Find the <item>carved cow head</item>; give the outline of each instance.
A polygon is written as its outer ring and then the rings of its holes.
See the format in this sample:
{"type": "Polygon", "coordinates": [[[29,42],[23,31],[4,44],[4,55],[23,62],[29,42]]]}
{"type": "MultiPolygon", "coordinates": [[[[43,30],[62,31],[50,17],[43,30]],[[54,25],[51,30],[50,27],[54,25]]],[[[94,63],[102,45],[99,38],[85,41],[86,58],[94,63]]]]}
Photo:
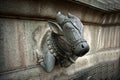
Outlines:
{"type": "Polygon", "coordinates": [[[51,72],[54,68],[55,64],[59,64],[63,67],[67,67],[71,65],[73,63],[74,63],[77,58],[84,55],[89,51],[89,47],[86,41],[85,39],[84,41],[83,34],[83,25],[79,19],[75,16],[69,13],[68,16],[65,16],[59,12],[58,13],[56,17],[56,22],[53,22],[49,21],[50,29],[51,29],[50,34],[48,34],[47,40],[43,39],[44,41],[43,40],[43,45],[41,45],[45,47],[41,48],[43,51],[44,59],[42,63],[41,61],[41,66],[43,66],[43,67],[47,72],[51,72]]]}
{"type": "Polygon", "coordinates": [[[82,56],[88,52],[89,50],[89,46],[86,41],[85,39],[84,41],[83,34],[83,25],[79,19],[80,18],[78,18],[75,16],[69,13],[68,12],[68,16],[65,16],[59,12],[58,13],[56,18],[57,22],[58,23],[53,22],[49,22],[51,29],[53,32],[54,33],[59,36],[62,36],[64,39],[64,43],[66,40],[66,43],[65,44],[59,44],[61,45],[65,45],[67,43],[69,43],[70,46],[72,50],[71,51],[73,52],[71,53],[77,56],[82,56]]]}

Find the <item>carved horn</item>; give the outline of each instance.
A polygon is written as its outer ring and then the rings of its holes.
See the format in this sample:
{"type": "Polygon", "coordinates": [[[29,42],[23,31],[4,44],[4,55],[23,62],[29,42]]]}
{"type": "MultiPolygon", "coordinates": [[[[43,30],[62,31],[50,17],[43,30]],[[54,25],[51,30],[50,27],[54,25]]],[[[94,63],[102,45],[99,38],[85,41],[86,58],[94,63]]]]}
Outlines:
{"type": "Polygon", "coordinates": [[[70,13],[68,13],[68,17],[71,18],[75,18],[75,16],[70,13]]]}
{"type": "Polygon", "coordinates": [[[58,24],[62,24],[64,21],[66,17],[66,15],[65,17],[62,13],[61,15],[61,12],[58,12],[56,18],[56,19],[58,23],[58,24]]]}

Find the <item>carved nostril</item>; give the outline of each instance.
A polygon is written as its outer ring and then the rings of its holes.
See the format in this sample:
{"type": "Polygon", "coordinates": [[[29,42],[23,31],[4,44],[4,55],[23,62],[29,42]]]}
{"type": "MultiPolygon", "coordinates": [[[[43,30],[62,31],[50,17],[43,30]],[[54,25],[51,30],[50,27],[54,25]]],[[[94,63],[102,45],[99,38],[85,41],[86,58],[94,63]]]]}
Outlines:
{"type": "Polygon", "coordinates": [[[83,48],[85,48],[83,44],[80,46],[83,48]]]}
{"type": "Polygon", "coordinates": [[[84,42],[85,43],[82,43],[81,47],[88,50],[89,48],[89,47],[88,43],[84,42]]]}

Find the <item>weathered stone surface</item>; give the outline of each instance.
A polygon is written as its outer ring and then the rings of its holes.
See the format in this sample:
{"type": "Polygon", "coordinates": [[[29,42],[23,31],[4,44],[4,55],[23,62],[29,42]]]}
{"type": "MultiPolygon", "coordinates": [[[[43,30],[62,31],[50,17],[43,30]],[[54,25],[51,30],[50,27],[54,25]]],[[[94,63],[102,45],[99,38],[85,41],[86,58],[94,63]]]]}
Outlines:
{"type": "Polygon", "coordinates": [[[95,11],[94,9],[90,9],[87,7],[81,5],[75,4],[71,2],[67,1],[63,1],[59,0],[61,1],[52,0],[48,1],[30,0],[19,0],[21,1],[13,0],[14,1],[6,0],[0,0],[0,14],[1,14],[0,16],[2,17],[6,16],[5,17],[15,18],[32,19],[30,18],[34,19],[38,19],[36,20],[43,19],[41,20],[50,19],[55,19],[55,17],[58,11],[61,11],[66,14],[69,12],[75,15],[81,19],[81,20],[86,22],[101,23],[101,17],[103,17],[103,14],[100,12],[95,11]]]}
{"type": "MultiPolygon", "coordinates": [[[[94,8],[97,8],[102,10],[111,12],[120,10],[120,6],[118,5],[120,5],[120,1],[118,0],[111,0],[113,1],[105,0],[75,0],[77,1],[72,1],[77,3],[80,4],[84,4],[85,6],[85,4],[90,6],[94,8]]],[[[73,0],[69,0],[71,1],[73,0]]]]}
{"type": "MultiPolygon", "coordinates": [[[[39,50],[41,38],[45,35],[45,33],[49,28],[48,24],[44,21],[25,20],[11,19],[0,19],[0,23],[1,39],[0,41],[1,45],[0,45],[2,53],[0,55],[1,58],[0,59],[1,69],[0,69],[2,77],[3,79],[3,76],[8,76],[4,73],[8,72],[9,76],[11,76],[10,80],[11,79],[19,79],[18,75],[22,75],[23,74],[18,74],[13,70],[18,70],[18,68],[21,68],[26,67],[25,69],[30,65],[36,65],[37,63],[36,52],[36,46],[39,50]],[[34,38],[39,41],[38,42],[37,47],[35,44],[33,36],[37,35],[39,35],[34,38]],[[16,77],[12,76],[12,75],[16,74],[16,77]],[[12,74],[10,74],[12,73],[8,71],[13,71],[12,74]],[[38,31],[34,33],[35,30],[37,30],[38,31]]],[[[91,67],[90,69],[88,68],[98,64],[98,63],[102,64],[100,63],[107,62],[105,63],[106,65],[108,61],[109,62],[113,65],[117,65],[119,64],[113,61],[115,60],[119,61],[119,56],[118,56],[120,52],[119,49],[120,44],[119,43],[119,27],[104,27],[98,26],[100,27],[91,24],[91,25],[86,24],[84,34],[86,39],[90,45],[91,49],[89,53],[85,57],[81,57],[76,61],[75,65],[73,65],[66,69],[64,68],[60,68],[58,65],[51,74],[44,72],[45,71],[40,68],[40,74],[38,75],[42,75],[39,77],[44,80],[43,78],[45,78],[47,80],[52,79],[52,80],[64,78],[67,79],[72,77],[69,77],[78,73],[76,72],[81,72],[88,69],[91,70],[91,67]],[[108,44],[108,46],[106,45],[105,45],[106,47],[100,45],[101,42],[98,41],[100,41],[105,42],[103,41],[107,39],[103,39],[100,37],[107,38],[104,36],[108,36],[107,32],[110,33],[110,34],[110,38],[115,37],[113,41],[112,45],[111,46],[113,47],[109,47],[109,43],[109,41],[104,43],[104,44],[108,44]],[[108,48],[113,49],[112,51],[108,51],[109,49],[105,52],[100,52],[98,51],[102,51],[102,49],[106,49],[108,48]],[[98,32],[102,29],[103,29],[105,28],[104,32],[98,32]],[[119,48],[116,50],[114,50],[114,48],[119,48]],[[45,77],[46,74],[49,77],[45,77]],[[111,37],[111,32],[113,32],[112,33],[113,37],[112,35],[111,37]],[[98,38],[98,35],[101,35],[101,37],[99,36],[98,38]],[[116,38],[114,35],[118,36],[116,38]],[[97,43],[98,44],[96,44],[93,43],[97,43]],[[111,63],[112,61],[113,63],[113,64],[111,63]],[[111,31],[108,30],[113,30],[111,31]],[[103,35],[101,34],[104,33],[103,35]],[[97,50],[98,52],[96,52],[97,50]],[[87,37],[88,36],[90,37],[87,37]]],[[[26,78],[24,76],[20,78],[22,79],[26,78]]],[[[21,73],[26,74],[26,73],[20,71],[21,73]]],[[[35,73],[31,73],[30,75],[34,74],[35,73]]],[[[34,76],[32,77],[36,79],[37,77],[35,78],[34,76]]],[[[39,65],[38,69],[40,67],[39,65]]],[[[116,70],[118,69],[116,68],[115,68],[116,70]]],[[[37,74],[38,74],[38,73],[34,72],[37,74]]],[[[99,71],[99,68],[98,69],[99,71]]],[[[29,77],[29,74],[28,75],[29,77]]],[[[8,78],[9,80],[9,77],[8,78]]]]}
{"type": "Polygon", "coordinates": [[[120,56],[120,15],[119,13],[109,13],[99,12],[95,10],[81,5],[77,5],[71,2],[57,1],[52,0],[51,2],[49,1],[24,0],[19,1],[15,0],[12,1],[8,0],[0,0],[0,79],[2,80],[6,79],[17,80],[19,79],[24,80],[22,79],[31,80],[39,80],[37,79],[44,80],[62,80],[73,79],[73,77],[82,77],[80,76],[86,77],[92,75],[90,76],[95,76],[94,78],[98,80],[102,78],[103,79],[108,78],[108,77],[114,80],[116,80],[111,76],[115,75],[116,76],[120,68],[119,69],[120,64],[119,60],[120,56]],[[90,46],[90,51],[86,56],[82,57],[79,58],[74,65],[73,65],[68,68],[62,68],[58,66],[56,66],[54,70],[51,74],[44,72],[40,66],[36,66],[37,62],[37,57],[36,52],[42,53],[38,50],[35,50],[40,48],[41,41],[44,35],[46,35],[46,31],[50,28],[49,27],[47,23],[47,20],[54,20],[55,14],[59,11],[61,11],[66,14],[66,13],[70,12],[80,18],[85,26],[84,33],[85,38],[90,46]],[[37,67],[28,67],[33,65],[37,67]],[[33,37],[36,35],[35,39],[33,37]]]}
{"type": "Polygon", "coordinates": [[[0,80],[24,80],[22,79],[27,80],[40,80],[41,76],[41,74],[40,76],[41,72],[39,66],[35,65],[37,66],[30,66],[26,68],[20,68],[15,70],[2,73],[2,75],[0,72],[0,80]]]}
{"type": "Polygon", "coordinates": [[[17,20],[11,19],[0,19],[0,27],[2,32],[1,36],[1,40],[0,41],[1,45],[0,45],[2,50],[0,51],[2,51],[0,55],[1,59],[1,63],[0,64],[1,64],[0,68],[1,66],[0,72],[4,72],[3,71],[15,69],[17,67],[27,67],[25,66],[36,64],[36,55],[32,53],[34,53],[34,48],[33,33],[36,28],[37,27],[42,25],[46,25],[45,24],[37,23],[39,22],[35,21],[30,22],[26,20],[19,20],[15,19],[17,20]]]}

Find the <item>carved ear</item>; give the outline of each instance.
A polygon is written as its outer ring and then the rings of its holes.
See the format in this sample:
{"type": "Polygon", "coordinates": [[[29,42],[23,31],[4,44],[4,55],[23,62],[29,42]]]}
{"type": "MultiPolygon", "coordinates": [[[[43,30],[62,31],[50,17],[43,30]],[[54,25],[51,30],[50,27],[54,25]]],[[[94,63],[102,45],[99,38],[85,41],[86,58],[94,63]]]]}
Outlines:
{"type": "Polygon", "coordinates": [[[75,18],[77,16],[75,16],[70,13],[68,13],[68,17],[71,18],[75,18]]]}
{"type": "Polygon", "coordinates": [[[59,35],[63,35],[63,30],[62,29],[57,23],[49,21],[50,22],[48,22],[50,27],[53,32],[59,35]]]}

